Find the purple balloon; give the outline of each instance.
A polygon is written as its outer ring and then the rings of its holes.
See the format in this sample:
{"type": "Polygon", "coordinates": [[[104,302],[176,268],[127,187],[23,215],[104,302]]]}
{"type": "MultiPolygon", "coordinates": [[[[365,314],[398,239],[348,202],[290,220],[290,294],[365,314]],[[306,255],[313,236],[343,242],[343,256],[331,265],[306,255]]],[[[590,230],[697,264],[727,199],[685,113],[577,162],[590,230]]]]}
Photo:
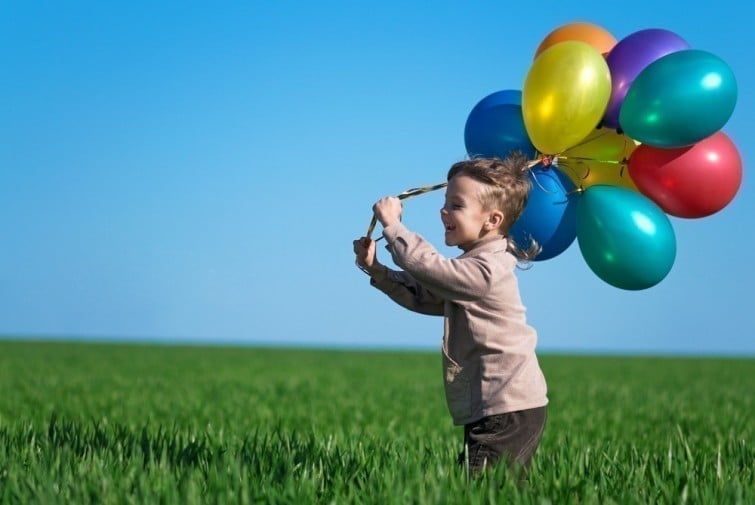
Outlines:
{"type": "Polygon", "coordinates": [[[619,115],[620,109],[629,88],[641,71],[651,63],[665,55],[690,48],[689,44],[673,32],[663,29],[645,29],[631,34],[617,43],[607,56],[606,61],[611,72],[612,90],[608,105],[601,125],[616,129],[620,127],[619,122],[619,115]]]}

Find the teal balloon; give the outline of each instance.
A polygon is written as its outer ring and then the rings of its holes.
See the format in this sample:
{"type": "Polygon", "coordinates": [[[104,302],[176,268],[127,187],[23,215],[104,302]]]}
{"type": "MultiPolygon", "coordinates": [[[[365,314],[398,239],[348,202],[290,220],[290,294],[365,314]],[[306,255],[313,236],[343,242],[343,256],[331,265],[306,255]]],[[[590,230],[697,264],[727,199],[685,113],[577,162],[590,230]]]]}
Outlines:
{"type": "Polygon", "coordinates": [[[733,72],[727,64],[716,56],[705,51],[690,49],[668,54],[649,64],[637,77],[629,88],[619,114],[620,127],[626,135],[644,144],[664,148],[690,146],[708,137],[722,128],[731,116],[737,99],[737,85],[733,72]]]}
{"type": "Polygon", "coordinates": [[[654,286],[664,279],[671,269],[676,256],[676,241],[672,225],[663,210],[640,193],[617,186],[596,185],[586,188],[577,206],[577,239],[583,258],[594,273],[610,285],[627,290],[641,290],[654,286]]]}

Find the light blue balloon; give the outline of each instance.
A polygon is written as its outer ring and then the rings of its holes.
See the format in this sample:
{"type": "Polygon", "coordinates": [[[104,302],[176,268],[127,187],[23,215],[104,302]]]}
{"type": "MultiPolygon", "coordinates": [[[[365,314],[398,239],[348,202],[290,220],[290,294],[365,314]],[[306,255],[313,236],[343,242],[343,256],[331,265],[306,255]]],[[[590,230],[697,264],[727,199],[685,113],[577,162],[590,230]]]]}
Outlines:
{"type": "Polygon", "coordinates": [[[654,61],[641,71],[631,85],[621,106],[619,117],[620,127],[626,135],[644,144],[665,148],[689,146],[712,135],[724,126],[733,112],[737,97],[737,84],[732,71],[726,63],[713,54],[701,50],[687,49],[668,54],[654,61]]]}
{"type": "Polygon", "coordinates": [[[522,214],[511,228],[510,235],[520,247],[526,249],[530,243],[530,239],[534,239],[542,248],[541,253],[533,260],[538,261],[550,259],[562,253],[572,244],[576,236],[576,212],[577,196],[573,182],[564,174],[554,167],[545,168],[537,164],[529,173],[532,185],[527,204],[522,214]]]}
{"type": "Polygon", "coordinates": [[[535,149],[528,136],[524,123],[521,104],[521,90],[504,90],[490,94],[478,102],[470,113],[465,124],[464,139],[467,152],[471,158],[480,157],[493,157],[504,158],[512,151],[519,150],[530,158],[535,158],[535,149]]]}
{"type": "Polygon", "coordinates": [[[594,185],[585,190],[577,206],[577,239],[583,257],[588,265],[599,278],[616,287],[628,290],[639,290],[651,287],[663,280],[671,269],[675,259],[676,249],[675,235],[670,221],[661,208],[640,193],[616,186],[594,185]]]}

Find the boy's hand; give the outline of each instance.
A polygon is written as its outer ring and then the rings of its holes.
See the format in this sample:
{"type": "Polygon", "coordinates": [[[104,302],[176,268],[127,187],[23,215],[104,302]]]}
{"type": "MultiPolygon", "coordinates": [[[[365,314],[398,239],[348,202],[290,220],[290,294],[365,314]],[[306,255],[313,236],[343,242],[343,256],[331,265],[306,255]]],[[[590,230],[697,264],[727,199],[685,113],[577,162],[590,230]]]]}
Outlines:
{"type": "Polygon", "coordinates": [[[384,197],[374,204],[373,211],[375,215],[383,227],[386,227],[397,223],[401,220],[402,208],[401,201],[396,197],[384,197]]]}
{"type": "Polygon", "coordinates": [[[376,262],[376,242],[366,237],[360,237],[362,238],[353,241],[354,248],[354,252],[356,255],[356,261],[359,266],[364,268],[369,271],[376,262]]]}

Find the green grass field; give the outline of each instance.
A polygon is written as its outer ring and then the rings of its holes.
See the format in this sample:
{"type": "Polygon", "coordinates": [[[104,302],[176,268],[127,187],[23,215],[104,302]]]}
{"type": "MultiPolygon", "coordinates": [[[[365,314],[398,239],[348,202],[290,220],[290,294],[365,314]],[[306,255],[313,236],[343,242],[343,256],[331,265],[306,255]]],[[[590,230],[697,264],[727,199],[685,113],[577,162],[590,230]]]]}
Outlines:
{"type": "Polygon", "coordinates": [[[481,479],[469,480],[454,462],[461,445],[461,429],[452,425],[443,400],[439,356],[434,353],[336,351],[14,342],[0,342],[0,503],[514,503],[701,503],[706,504],[755,503],[753,432],[755,413],[755,359],[722,359],[541,356],[551,399],[547,428],[527,482],[517,482],[500,467],[481,479]]]}

